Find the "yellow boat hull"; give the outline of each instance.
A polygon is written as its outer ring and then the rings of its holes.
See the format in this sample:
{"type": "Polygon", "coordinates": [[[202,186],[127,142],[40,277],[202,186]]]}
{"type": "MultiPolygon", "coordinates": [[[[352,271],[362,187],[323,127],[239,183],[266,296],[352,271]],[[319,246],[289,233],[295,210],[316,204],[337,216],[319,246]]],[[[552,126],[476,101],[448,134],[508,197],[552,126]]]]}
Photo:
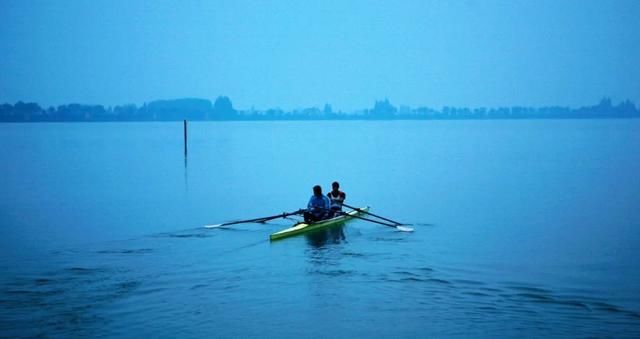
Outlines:
{"type": "Polygon", "coordinates": [[[316,222],[312,223],[299,223],[291,227],[277,232],[270,235],[270,240],[272,241],[281,239],[301,234],[315,230],[326,228],[340,223],[345,222],[363,213],[362,211],[368,211],[369,207],[368,206],[357,210],[353,210],[343,215],[329,219],[316,222]]]}

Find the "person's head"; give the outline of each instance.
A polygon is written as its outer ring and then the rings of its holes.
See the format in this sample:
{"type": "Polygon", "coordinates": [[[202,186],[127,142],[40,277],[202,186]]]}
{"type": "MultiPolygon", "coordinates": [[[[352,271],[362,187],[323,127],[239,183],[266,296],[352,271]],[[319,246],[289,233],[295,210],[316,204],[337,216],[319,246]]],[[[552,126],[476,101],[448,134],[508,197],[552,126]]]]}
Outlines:
{"type": "Polygon", "coordinates": [[[339,188],[340,187],[338,182],[336,181],[332,183],[332,187],[334,191],[337,191],[339,188]]]}
{"type": "Polygon", "coordinates": [[[313,191],[314,195],[319,196],[323,195],[322,194],[322,191],[321,186],[317,185],[316,184],[313,188],[313,191]]]}

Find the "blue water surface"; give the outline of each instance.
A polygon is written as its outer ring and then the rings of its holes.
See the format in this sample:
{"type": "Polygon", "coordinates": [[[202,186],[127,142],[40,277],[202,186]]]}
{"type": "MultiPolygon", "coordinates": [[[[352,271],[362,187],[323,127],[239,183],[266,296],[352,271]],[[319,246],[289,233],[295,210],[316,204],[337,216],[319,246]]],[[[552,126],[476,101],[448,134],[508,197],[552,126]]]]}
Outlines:
{"type": "Polygon", "coordinates": [[[640,120],[508,120],[492,121],[190,122],[188,156],[184,156],[182,123],[98,123],[0,124],[0,158],[2,165],[0,200],[0,337],[50,336],[55,337],[317,337],[539,337],[640,336],[640,266],[637,261],[640,238],[640,120]],[[271,215],[304,207],[315,183],[327,190],[334,179],[340,181],[351,206],[370,206],[373,213],[413,224],[413,234],[360,220],[310,234],[270,243],[269,234],[290,226],[294,220],[280,219],[264,224],[241,224],[219,229],[204,229],[206,224],[271,215]]]}

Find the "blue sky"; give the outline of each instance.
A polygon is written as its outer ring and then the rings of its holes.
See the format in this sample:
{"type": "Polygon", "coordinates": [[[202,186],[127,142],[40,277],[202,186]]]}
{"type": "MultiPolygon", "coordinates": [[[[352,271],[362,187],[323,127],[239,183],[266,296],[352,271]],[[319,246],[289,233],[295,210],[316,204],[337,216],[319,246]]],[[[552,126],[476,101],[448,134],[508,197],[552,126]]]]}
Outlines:
{"type": "Polygon", "coordinates": [[[640,1],[549,1],[545,0],[517,1],[120,1],[0,1],[0,102],[35,101],[47,106],[74,102],[112,105],[184,97],[214,98],[220,95],[228,95],[238,109],[279,107],[289,109],[332,104],[334,108],[347,111],[370,107],[376,99],[388,98],[395,104],[438,107],[444,106],[561,105],[578,106],[596,103],[604,95],[616,101],[627,99],[640,103],[640,1]]]}

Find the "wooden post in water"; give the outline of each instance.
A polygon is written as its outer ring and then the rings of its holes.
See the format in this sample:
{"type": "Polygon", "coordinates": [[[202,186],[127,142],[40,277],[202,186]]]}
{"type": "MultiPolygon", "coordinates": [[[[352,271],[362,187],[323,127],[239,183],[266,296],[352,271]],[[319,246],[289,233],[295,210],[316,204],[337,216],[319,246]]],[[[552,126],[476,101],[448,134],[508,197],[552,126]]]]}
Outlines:
{"type": "Polygon", "coordinates": [[[184,126],[184,151],[185,159],[187,156],[187,120],[183,120],[184,126]]]}

